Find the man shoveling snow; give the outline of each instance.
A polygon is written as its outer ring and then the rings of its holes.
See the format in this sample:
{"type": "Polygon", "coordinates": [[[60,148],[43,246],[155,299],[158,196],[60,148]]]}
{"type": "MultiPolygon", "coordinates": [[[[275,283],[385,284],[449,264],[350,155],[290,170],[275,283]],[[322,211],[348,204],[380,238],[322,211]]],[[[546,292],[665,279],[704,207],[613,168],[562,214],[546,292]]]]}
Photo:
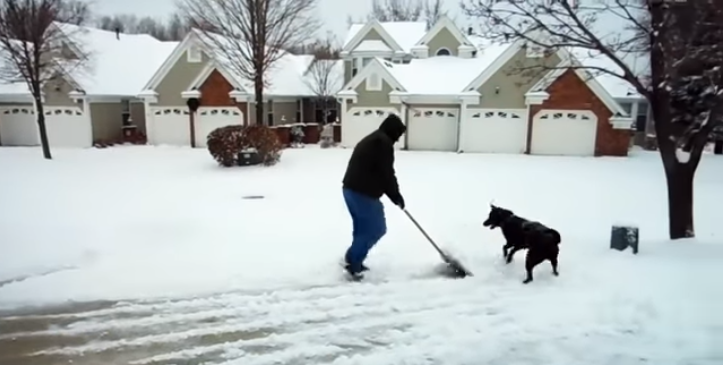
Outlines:
{"type": "Polygon", "coordinates": [[[400,192],[394,169],[394,145],[406,131],[406,127],[397,115],[390,114],[381,124],[377,130],[364,137],[355,147],[350,158],[343,182],[343,195],[353,222],[353,238],[352,243],[345,255],[346,264],[345,269],[354,279],[362,279],[362,272],[368,270],[363,264],[370,250],[386,233],[386,224],[383,204],[380,200],[381,196],[386,194],[394,204],[404,209],[404,200],[400,192]]]}

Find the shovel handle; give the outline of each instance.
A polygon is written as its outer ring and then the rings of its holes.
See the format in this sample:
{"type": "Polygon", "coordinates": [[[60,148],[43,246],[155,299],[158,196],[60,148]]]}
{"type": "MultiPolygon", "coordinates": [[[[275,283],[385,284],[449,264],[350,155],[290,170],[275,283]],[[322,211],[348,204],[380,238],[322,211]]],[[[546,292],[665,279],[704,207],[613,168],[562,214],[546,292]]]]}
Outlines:
{"type": "Polygon", "coordinates": [[[401,210],[403,210],[403,211],[410,220],[416,227],[425,237],[428,241],[436,250],[442,257],[446,262],[446,256],[444,253],[438,246],[435,242],[427,233],[417,221],[406,208],[401,210]]]}

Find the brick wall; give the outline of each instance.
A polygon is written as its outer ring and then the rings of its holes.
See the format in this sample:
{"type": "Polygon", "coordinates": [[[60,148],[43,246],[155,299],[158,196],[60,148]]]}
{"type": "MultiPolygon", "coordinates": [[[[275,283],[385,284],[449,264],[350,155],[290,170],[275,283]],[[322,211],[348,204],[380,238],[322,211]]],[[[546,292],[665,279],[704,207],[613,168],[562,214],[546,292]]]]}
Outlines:
{"type": "Polygon", "coordinates": [[[223,107],[236,106],[244,113],[244,124],[248,124],[249,117],[246,114],[246,102],[240,103],[228,95],[234,88],[225,78],[221,73],[216,70],[214,70],[204,82],[199,89],[201,93],[201,106],[210,107],[223,107]]]}
{"type": "MultiPolygon", "coordinates": [[[[550,85],[546,91],[550,94],[550,98],[541,105],[533,105],[530,109],[530,117],[534,117],[537,113],[543,109],[576,110],[590,110],[598,117],[597,133],[595,151],[595,156],[627,156],[630,140],[630,130],[615,130],[609,122],[613,114],[598,97],[594,94],[583,80],[572,70],[568,70],[550,85]]],[[[527,147],[529,151],[531,141],[530,136],[527,147]]],[[[531,128],[534,129],[534,123],[531,123],[531,128]]],[[[532,135],[531,129],[528,136],[532,135]]]]}

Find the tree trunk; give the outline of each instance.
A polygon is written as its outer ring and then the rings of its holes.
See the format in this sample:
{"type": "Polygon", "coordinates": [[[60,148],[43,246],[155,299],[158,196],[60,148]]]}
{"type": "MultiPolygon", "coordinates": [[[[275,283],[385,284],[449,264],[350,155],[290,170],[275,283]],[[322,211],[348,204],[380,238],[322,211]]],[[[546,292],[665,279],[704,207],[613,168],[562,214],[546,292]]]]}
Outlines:
{"type": "Polygon", "coordinates": [[[693,200],[694,192],[693,184],[694,182],[695,169],[687,164],[683,164],[676,162],[666,165],[665,171],[668,189],[669,215],[669,235],[671,239],[689,238],[695,236],[694,225],[693,200]]]}
{"type": "Polygon", "coordinates": [[[255,77],[255,83],[254,87],[255,91],[256,115],[256,123],[259,125],[266,125],[267,123],[264,114],[263,88],[263,76],[258,71],[255,77]]]}
{"type": "Polygon", "coordinates": [[[36,113],[37,121],[39,129],[40,139],[43,155],[45,159],[52,159],[46,127],[45,120],[45,116],[43,103],[39,97],[35,98],[36,109],[36,113]]]}

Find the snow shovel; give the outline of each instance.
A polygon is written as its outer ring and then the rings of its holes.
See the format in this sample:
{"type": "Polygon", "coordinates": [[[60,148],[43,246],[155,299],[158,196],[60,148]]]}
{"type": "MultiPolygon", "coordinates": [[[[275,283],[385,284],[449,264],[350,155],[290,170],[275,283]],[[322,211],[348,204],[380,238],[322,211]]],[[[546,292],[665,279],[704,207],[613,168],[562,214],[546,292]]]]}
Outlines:
{"type": "Polygon", "coordinates": [[[403,210],[406,215],[414,224],[417,228],[425,237],[428,241],[435,249],[439,254],[446,265],[443,275],[454,278],[463,278],[469,276],[473,276],[471,272],[464,267],[458,260],[452,257],[440,249],[438,245],[434,241],[426,232],[411,214],[408,210],[404,209],[403,210]]]}

